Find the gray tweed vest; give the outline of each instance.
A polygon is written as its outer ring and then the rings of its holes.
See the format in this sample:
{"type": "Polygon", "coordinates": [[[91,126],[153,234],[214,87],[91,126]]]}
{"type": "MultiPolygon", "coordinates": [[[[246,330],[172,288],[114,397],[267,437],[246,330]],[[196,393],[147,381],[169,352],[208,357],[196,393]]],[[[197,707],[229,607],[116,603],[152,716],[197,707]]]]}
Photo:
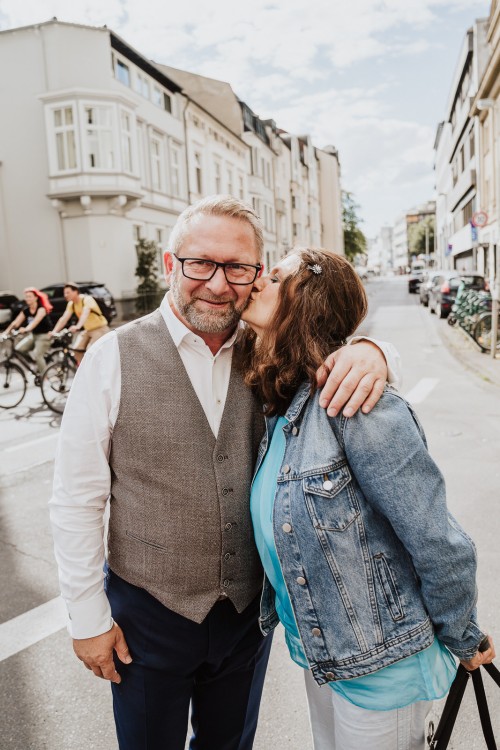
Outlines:
{"type": "Polygon", "coordinates": [[[159,310],[117,330],[121,367],[121,393],[119,413],[113,432],[110,458],[111,476],[111,507],[108,544],[110,568],[130,583],[145,589],[168,608],[196,622],[201,622],[221,595],[230,598],[239,613],[252,601],[261,587],[262,571],[253,539],[249,507],[249,491],[258,447],[264,428],[261,407],[233,367],[218,438],[215,438],[159,310]]]}

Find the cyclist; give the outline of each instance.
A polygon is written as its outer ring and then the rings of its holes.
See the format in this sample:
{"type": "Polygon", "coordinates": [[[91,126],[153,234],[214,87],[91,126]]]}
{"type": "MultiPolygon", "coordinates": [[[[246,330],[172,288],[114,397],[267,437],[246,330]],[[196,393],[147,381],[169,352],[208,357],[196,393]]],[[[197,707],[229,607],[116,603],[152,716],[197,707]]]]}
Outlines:
{"type": "MultiPolygon", "coordinates": [[[[64,287],[63,293],[67,303],[66,309],[55,325],[49,336],[53,335],[66,326],[73,314],[78,318],[78,322],[68,328],[70,332],[79,334],[74,344],[75,350],[86,350],[98,339],[110,331],[107,321],[95,299],[90,295],[81,295],[78,285],[72,282],[67,282],[64,287]]],[[[84,351],[73,351],[75,358],[79,364],[83,356],[84,351]]]]}
{"type": "Polygon", "coordinates": [[[52,328],[50,313],[53,308],[46,294],[33,287],[29,287],[24,290],[24,297],[26,304],[6,329],[5,335],[16,329],[23,335],[14,348],[19,352],[25,354],[30,353],[36,365],[39,374],[41,375],[46,366],[44,357],[51,345],[49,334],[52,328]]]}

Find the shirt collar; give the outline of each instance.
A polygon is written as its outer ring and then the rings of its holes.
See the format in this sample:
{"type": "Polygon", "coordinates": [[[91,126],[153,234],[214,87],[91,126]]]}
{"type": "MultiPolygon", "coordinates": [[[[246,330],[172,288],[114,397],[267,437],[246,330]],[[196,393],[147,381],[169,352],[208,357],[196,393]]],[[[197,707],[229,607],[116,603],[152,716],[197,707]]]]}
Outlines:
{"type": "MultiPolygon", "coordinates": [[[[167,292],[160,305],[160,311],[175,345],[178,350],[187,336],[196,337],[197,335],[186,326],[174,313],[171,306],[174,304],[170,292],[167,292]]],[[[224,343],[219,351],[232,347],[241,333],[242,328],[244,325],[241,321],[229,339],[224,343]]]]}

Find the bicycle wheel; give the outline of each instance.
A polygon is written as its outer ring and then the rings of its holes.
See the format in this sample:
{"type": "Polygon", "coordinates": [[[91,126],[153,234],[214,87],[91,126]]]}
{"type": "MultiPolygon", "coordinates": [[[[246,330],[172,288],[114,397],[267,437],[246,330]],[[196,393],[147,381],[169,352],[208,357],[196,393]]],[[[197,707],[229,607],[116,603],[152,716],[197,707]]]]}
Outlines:
{"type": "MultiPolygon", "coordinates": [[[[492,325],[492,317],[491,313],[484,313],[479,319],[474,327],[473,336],[475,340],[483,351],[487,352],[491,351],[492,325]]],[[[496,348],[500,351],[500,326],[499,328],[496,348]]]]}
{"type": "Polygon", "coordinates": [[[64,410],[71,386],[76,373],[76,367],[70,362],[65,361],[60,363],[55,363],[48,366],[42,375],[41,388],[43,398],[48,407],[56,413],[62,414],[64,410]]]}
{"type": "Polygon", "coordinates": [[[23,399],[25,395],[27,387],[27,380],[21,367],[14,363],[4,359],[0,364],[0,408],[7,409],[13,408],[19,404],[23,399]]]}

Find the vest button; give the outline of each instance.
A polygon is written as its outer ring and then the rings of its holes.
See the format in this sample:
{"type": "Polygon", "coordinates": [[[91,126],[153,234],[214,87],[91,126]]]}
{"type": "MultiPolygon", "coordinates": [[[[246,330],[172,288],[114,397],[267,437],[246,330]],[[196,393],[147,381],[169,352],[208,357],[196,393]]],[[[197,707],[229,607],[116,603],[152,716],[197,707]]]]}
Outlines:
{"type": "Polygon", "coordinates": [[[299,433],[299,428],[294,425],[292,429],[292,435],[297,436],[299,433]]]}
{"type": "Polygon", "coordinates": [[[282,471],[286,474],[290,472],[290,466],[288,465],[284,465],[282,471]]]}
{"type": "Polygon", "coordinates": [[[229,491],[227,488],[223,488],[222,490],[222,494],[223,496],[227,496],[229,491]]]}
{"type": "Polygon", "coordinates": [[[292,526],[288,523],[284,523],[282,526],[282,530],[286,533],[290,533],[292,530],[292,526]]]}
{"type": "Polygon", "coordinates": [[[226,531],[227,531],[231,530],[232,526],[233,525],[229,522],[227,523],[226,523],[224,527],[226,531]]]}
{"type": "Polygon", "coordinates": [[[327,680],[331,680],[330,681],[335,679],[335,675],[331,672],[328,672],[324,675],[327,680]]]}
{"type": "Polygon", "coordinates": [[[229,587],[230,583],[230,579],[224,579],[223,584],[224,587],[229,587]]]}
{"type": "Polygon", "coordinates": [[[221,463],[224,461],[224,455],[222,454],[218,454],[217,456],[217,460],[220,464],[221,463]]]}
{"type": "Polygon", "coordinates": [[[311,632],[313,636],[318,637],[322,635],[321,631],[319,628],[315,627],[313,628],[312,628],[311,632]]]}
{"type": "Polygon", "coordinates": [[[224,556],[224,560],[229,560],[231,558],[231,554],[229,553],[225,553],[224,556]]]}
{"type": "Polygon", "coordinates": [[[306,584],[306,580],[304,577],[300,576],[296,578],[296,580],[298,584],[302,586],[306,584]]]}

